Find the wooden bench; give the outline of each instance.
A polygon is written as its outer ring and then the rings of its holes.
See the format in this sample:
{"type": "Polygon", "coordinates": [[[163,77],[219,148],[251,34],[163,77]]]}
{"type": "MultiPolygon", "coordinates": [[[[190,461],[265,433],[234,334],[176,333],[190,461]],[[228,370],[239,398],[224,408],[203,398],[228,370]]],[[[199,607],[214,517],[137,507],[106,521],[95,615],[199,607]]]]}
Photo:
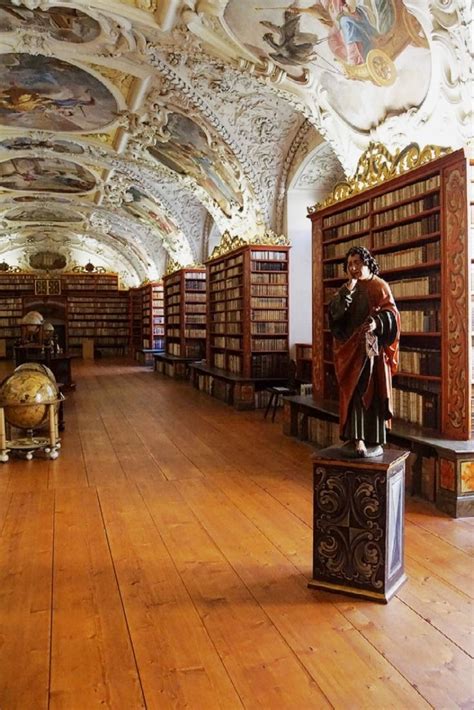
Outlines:
{"type": "Polygon", "coordinates": [[[164,354],[164,349],[150,349],[142,348],[135,351],[135,357],[139,364],[146,365],[154,365],[154,355],[164,354]]]}
{"type": "Polygon", "coordinates": [[[209,366],[205,363],[192,363],[190,367],[193,386],[223,401],[239,410],[246,410],[255,409],[256,394],[264,390],[268,387],[287,383],[285,378],[259,378],[243,377],[225,370],[209,366]]]}
{"type": "Polygon", "coordinates": [[[188,379],[190,374],[189,369],[190,364],[196,362],[196,358],[188,358],[171,355],[164,353],[153,354],[155,372],[177,379],[188,379]]]}

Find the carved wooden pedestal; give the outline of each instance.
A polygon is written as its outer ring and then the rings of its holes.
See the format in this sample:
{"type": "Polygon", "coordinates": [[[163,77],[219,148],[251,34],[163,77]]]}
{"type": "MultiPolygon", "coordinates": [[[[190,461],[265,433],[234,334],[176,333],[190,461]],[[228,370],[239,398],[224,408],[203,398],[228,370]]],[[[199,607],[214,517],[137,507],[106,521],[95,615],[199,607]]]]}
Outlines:
{"type": "Polygon", "coordinates": [[[317,452],[313,457],[314,489],[313,578],[308,586],[338,592],[346,593],[386,603],[405,580],[403,552],[404,500],[404,481],[406,452],[386,450],[382,456],[372,459],[349,459],[340,457],[339,447],[330,447],[317,452]]]}

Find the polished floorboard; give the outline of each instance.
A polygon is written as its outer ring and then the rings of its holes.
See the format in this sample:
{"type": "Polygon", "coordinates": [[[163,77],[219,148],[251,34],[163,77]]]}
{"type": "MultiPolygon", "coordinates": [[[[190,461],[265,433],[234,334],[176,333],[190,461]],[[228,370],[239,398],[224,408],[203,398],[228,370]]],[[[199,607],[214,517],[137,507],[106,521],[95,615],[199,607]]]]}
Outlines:
{"type": "Polygon", "coordinates": [[[128,362],[103,360],[88,364],[74,362],[77,387],[65,403],[66,429],[57,461],[13,459],[0,466],[0,710],[20,710],[113,708],[117,710],[184,708],[207,710],[214,708],[473,708],[473,584],[474,520],[452,520],[421,501],[408,499],[405,525],[407,582],[387,606],[309,589],[312,551],[312,499],[310,446],[281,435],[281,422],[263,421],[262,412],[238,412],[190,387],[128,362]]]}

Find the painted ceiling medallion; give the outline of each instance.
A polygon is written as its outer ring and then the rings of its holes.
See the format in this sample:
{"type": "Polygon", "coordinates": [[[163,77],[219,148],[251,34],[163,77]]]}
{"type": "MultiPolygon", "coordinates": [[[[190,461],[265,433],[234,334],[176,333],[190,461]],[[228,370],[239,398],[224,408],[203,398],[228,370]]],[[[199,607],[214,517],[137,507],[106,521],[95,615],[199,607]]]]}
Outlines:
{"type": "Polygon", "coordinates": [[[203,129],[188,117],[178,113],[171,113],[166,126],[166,132],[169,136],[166,141],[157,141],[154,146],[149,149],[152,156],[172,171],[195,179],[211,196],[227,216],[231,216],[234,208],[243,209],[243,197],[238,180],[236,176],[239,172],[238,164],[228,156],[212,147],[203,129]]]}
{"type": "Polygon", "coordinates": [[[2,81],[0,92],[0,125],[19,128],[38,129],[53,131],[88,131],[102,128],[109,124],[116,118],[118,109],[116,100],[107,88],[96,78],[82,69],[61,60],[40,55],[18,54],[7,53],[0,56],[0,74],[2,81]]]}
{"type": "Polygon", "coordinates": [[[44,158],[14,158],[0,163],[0,188],[15,191],[31,191],[69,193],[80,193],[87,192],[94,188],[96,184],[95,177],[87,170],[74,162],[44,158]]]}
{"type": "Polygon", "coordinates": [[[79,155],[84,154],[84,148],[80,145],[71,141],[47,139],[37,139],[27,136],[19,136],[12,138],[8,138],[0,142],[0,147],[10,150],[26,151],[30,151],[38,149],[45,149],[52,150],[57,153],[65,153],[79,155]]]}
{"type": "Polygon", "coordinates": [[[127,192],[132,199],[125,203],[127,210],[138,217],[142,221],[149,224],[160,231],[163,235],[169,235],[178,230],[162,212],[155,203],[144,195],[141,191],[133,187],[127,192]]]}
{"type": "Polygon", "coordinates": [[[11,4],[10,0],[0,0],[0,32],[10,32],[20,29],[26,29],[49,34],[53,39],[77,44],[90,42],[97,38],[101,32],[100,24],[87,14],[73,8],[59,7],[52,7],[45,10],[31,10],[25,7],[18,7],[11,4]]]}
{"type": "Polygon", "coordinates": [[[44,270],[48,271],[53,270],[64,269],[67,263],[67,259],[63,254],[47,251],[41,251],[29,256],[29,264],[33,269],[44,270]]]}
{"type": "Polygon", "coordinates": [[[328,103],[347,123],[364,131],[380,123],[389,115],[421,103],[427,92],[431,73],[431,59],[427,41],[419,22],[406,8],[402,0],[362,0],[355,2],[340,0],[301,1],[276,3],[272,0],[262,0],[251,8],[240,0],[230,0],[225,8],[224,21],[234,36],[261,61],[270,60],[283,68],[293,80],[302,81],[309,70],[316,75],[322,92],[327,92],[328,103]]]}
{"type": "Polygon", "coordinates": [[[40,205],[34,207],[17,209],[11,210],[4,215],[6,219],[10,221],[35,223],[35,222],[79,223],[83,221],[83,217],[78,213],[71,210],[66,210],[49,207],[44,207],[40,205]]]}

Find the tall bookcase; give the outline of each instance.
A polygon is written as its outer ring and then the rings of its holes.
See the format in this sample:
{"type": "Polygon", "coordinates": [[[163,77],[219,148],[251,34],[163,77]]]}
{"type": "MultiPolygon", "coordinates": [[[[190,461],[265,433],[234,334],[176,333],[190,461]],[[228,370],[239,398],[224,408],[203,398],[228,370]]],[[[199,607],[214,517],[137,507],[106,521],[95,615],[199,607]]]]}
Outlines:
{"type": "Polygon", "coordinates": [[[143,347],[143,296],[141,287],[129,289],[129,326],[130,330],[129,343],[130,352],[132,355],[138,351],[143,347]]]}
{"type": "Polygon", "coordinates": [[[67,341],[69,351],[80,353],[84,340],[93,339],[95,351],[108,356],[123,355],[127,350],[129,338],[129,304],[128,292],[118,290],[118,278],[116,274],[74,274],[65,274],[61,277],[62,289],[67,305],[67,341]]]}
{"type": "Polygon", "coordinates": [[[164,349],[164,337],[165,333],[164,324],[164,305],[163,286],[162,282],[150,282],[142,287],[142,343],[141,347],[145,349],[160,350],[164,349]]]}
{"type": "Polygon", "coordinates": [[[20,320],[23,314],[23,300],[22,296],[34,291],[34,274],[28,274],[4,273],[0,275],[0,357],[6,357],[12,355],[14,342],[20,335],[20,320]]]}
{"type": "Polygon", "coordinates": [[[405,431],[407,436],[429,441],[439,454],[437,475],[438,496],[449,510],[474,510],[474,450],[473,446],[471,366],[472,330],[469,275],[473,257],[468,237],[467,182],[468,165],[462,150],[435,157],[440,150],[430,147],[422,151],[412,144],[395,159],[384,148],[372,145],[361,159],[353,181],[339,185],[324,204],[310,209],[313,232],[313,396],[337,402],[338,392],[332,359],[333,345],[327,319],[327,303],[347,278],[343,271],[343,257],[351,246],[367,246],[379,262],[382,277],[390,284],[401,315],[402,328],[399,371],[394,380],[395,427],[401,430],[396,421],[410,425],[405,431]],[[461,507],[457,507],[459,497],[464,497],[461,507]]]}
{"type": "Polygon", "coordinates": [[[182,268],[164,277],[163,281],[164,295],[165,341],[165,353],[174,357],[195,359],[196,360],[203,358],[205,354],[206,330],[206,272],[204,268],[182,268]]]}
{"type": "Polygon", "coordinates": [[[312,379],[312,343],[295,343],[296,376],[297,380],[302,383],[311,383],[312,379]]]}
{"type": "Polygon", "coordinates": [[[208,320],[209,328],[206,359],[209,365],[243,377],[260,378],[286,378],[288,373],[288,325],[289,303],[288,281],[289,247],[248,245],[207,262],[208,284],[208,320]]]}

